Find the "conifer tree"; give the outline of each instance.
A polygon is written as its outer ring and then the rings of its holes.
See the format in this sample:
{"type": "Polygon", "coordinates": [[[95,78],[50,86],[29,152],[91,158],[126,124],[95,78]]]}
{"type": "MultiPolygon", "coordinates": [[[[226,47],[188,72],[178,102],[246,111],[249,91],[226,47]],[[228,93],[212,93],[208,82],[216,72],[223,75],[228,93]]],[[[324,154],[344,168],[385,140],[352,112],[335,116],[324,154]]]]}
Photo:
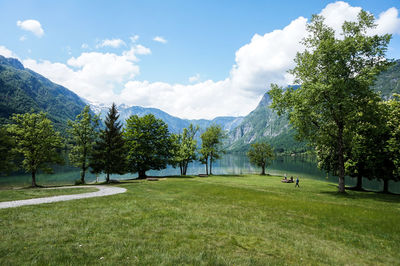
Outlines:
{"type": "Polygon", "coordinates": [[[99,137],[94,146],[90,159],[90,167],[92,168],[92,172],[97,174],[102,173],[106,173],[106,182],[110,183],[110,174],[125,174],[126,159],[125,146],[123,137],[122,126],[118,120],[119,116],[114,102],[109,110],[109,111],[105,120],[105,129],[100,131],[99,137]]]}

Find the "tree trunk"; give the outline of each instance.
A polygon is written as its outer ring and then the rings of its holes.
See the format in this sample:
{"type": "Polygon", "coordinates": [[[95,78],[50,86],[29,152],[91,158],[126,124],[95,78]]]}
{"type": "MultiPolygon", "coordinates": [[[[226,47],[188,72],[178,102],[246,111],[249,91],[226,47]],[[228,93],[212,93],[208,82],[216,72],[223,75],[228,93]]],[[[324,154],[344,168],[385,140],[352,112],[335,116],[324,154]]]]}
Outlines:
{"type": "Polygon", "coordinates": [[[344,160],[343,141],[343,125],[339,124],[338,127],[338,140],[337,138],[338,151],[339,177],[338,191],[341,193],[345,193],[345,175],[344,160]]]}
{"type": "Polygon", "coordinates": [[[139,170],[138,173],[138,177],[139,179],[143,179],[147,177],[146,175],[146,171],[144,170],[139,170]]]}
{"type": "Polygon", "coordinates": [[[32,173],[32,187],[37,187],[36,180],[36,172],[34,171],[32,171],[31,175],[32,173]]]}
{"type": "Polygon", "coordinates": [[[183,174],[185,177],[187,173],[188,161],[185,161],[184,164],[183,174]]]}
{"type": "Polygon", "coordinates": [[[109,183],[110,182],[110,178],[109,175],[111,174],[107,173],[106,176],[106,183],[109,183]]]}
{"type": "Polygon", "coordinates": [[[357,177],[357,183],[355,189],[356,190],[360,191],[363,190],[362,187],[362,176],[359,174],[357,177]]]}
{"type": "Polygon", "coordinates": [[[384,181],[383,193],[389,193],[389,188],[388,190],[389,186],[389,180],[387,179],[382,180],[384,181]]]}
{"type": "Polygon", "coordinates": [[[208,175],[208,156],[206,159],[206,175],[208,175]]]}
{"type": "Polygon", "coordinates": [[[210,159],[210,175],[212,175],[212,163],[213,159],[212,161],[213,158],[211,154],[210,159]]]}
{"type": "Polygon", "coordinates": [[[265,175],[265,164],[262,165],[262,170],[261,175],[265,175]]]}
{"type": "Polygon", "coordinates": [[[85,184],[85,177],[86,167],[85,163],[82,164],[81,175],[81,183],[84,184],[85,184]]]}
{"type": "Polygon", "coordinates": [[[179,163],[180,170],[180,174],[183,175],[183,168],[182,163],[179,163]]]}

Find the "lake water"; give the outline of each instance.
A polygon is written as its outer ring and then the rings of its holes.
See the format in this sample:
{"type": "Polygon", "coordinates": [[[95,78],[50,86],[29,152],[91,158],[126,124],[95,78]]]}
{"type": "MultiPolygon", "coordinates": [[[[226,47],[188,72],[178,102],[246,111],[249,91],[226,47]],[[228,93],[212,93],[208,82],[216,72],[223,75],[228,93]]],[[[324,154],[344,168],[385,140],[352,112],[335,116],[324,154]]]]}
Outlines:
{"type": "MultiPolygon", "coordinates": [[[[286,172],[288,178],[292,177],[309,178],[334,182],[337,182],[337,177],[330,176],[316,167],[316,162],[304,156],[285,156],[281,157],[277,157],[267,169],[267,173],[274,175],[279,175],[283,176],[286,172]]],[[[219,160],[213,164],[213,174],[239,174],[260,173],[260,169],[251,165],[247,157],[242,154],[226,154],[219,160]]],[[[56,166],[54,169],[55,174],[37,174],[37,183],[44,185],[59,185],[74,184],[75,180],[80,178],[80,173],[79,169],[69,166],[56,166]]],[[[31,184],[31,176],[28,174],[14,174],[10,176],[0,176],[0,187],[11,186],[26,186],[31,184]]],[[[169,165],[166,169],[159,171],[148,171],[146,175],[153,176],[159,176],[180,175],[179,168],[174,168],[169,165]]],[[[198,162],[189,164],[187,175],[196,175],[205,173],[205,166],[198,162]]],[[[363,183],[364,188],[372,190],[381,190],[383,186],[383,182],[374,181],[370,181],[364,178],[363,183]]],[[[124,175],[112,175],[111,178],[119,180],[124,179],[130,179],[138,176],[135,174],[128,174],[124,175]]],[[[400,182],[390,182],[390,191],[400,193],[400,182]]],[[[88,172],[85,178],[87,182],[92,182],[96,181],[96,176],[88,172]]],[[[352,178],[346,178],[346,185],[355,185],[356,180],[352,178]]],[[[98,176],[99,181],[105,181],[105,175],[98,176]]]]}

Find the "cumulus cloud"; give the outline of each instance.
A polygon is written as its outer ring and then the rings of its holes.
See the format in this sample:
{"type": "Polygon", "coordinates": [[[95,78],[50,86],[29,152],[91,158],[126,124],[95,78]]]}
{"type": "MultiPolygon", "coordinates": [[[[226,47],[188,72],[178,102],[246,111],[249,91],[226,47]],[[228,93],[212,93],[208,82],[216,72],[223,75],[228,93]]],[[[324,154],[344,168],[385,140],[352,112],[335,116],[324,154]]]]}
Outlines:
{"type": "Polygon", "coordinates": [[[44,31],[39,21],[31,19],[27,20],[21,21],[19,19],[17,22],[17,26],[26,31],[30,31],[31,32],[35,35],[40,38],[41,37],[44,35],[44,31]]]}
{"type": "MultiPolygon", "coordinates": [[[[245,115],[255,108],[263,94],[267,91],[270,83],[277,83],[283,86],[293,83],[293,78],[286,71],[294,67],[294,58],[297,52],[301,52],[305,48],[299,43],[307,34],[306,29],[307,19],[303,17],[298,17],[282,28],[267,33],[255,34],[248,43],[238,49],[235,54],[235,60],[229,74],[225,79],[218,81],[209,80],[200,81],[198,73],[188,79],[191,84],[172,84],[164,82],[153,82],[136,80],[140,71],[138,63],[140,56],[151,54],[151,49],[135,43],[137,39],[131,40],[134,45],[120,54],[112,53],[83,53],[79,56],[70,58],[66,64],[54,63],[43,61],[28,60],[24,61],[27,66],[74,91],[89,100],[108,104],[114,101],[121,104],[134,105],[159,108],[173,115],[186,118],[212,118],[216,116],[237,115],[245,115]]],[[[344,20],[354,21],[361,8],[351,6],[347,3],[340,1],[328,5],[319,13],[325,17],[328,25],[339,31],[344,20]]],[[[399,25],[399,16],[397,8],[390,8],[377,16],[377,24],[376,33],[382,34],[387,33],[400,34],[399,25]]]]}
{"type": "Polygon", "coordinates": [[[167,40],[160,36],[157,36],[153,38],[154,41],[159,42],[164,44],[167,43],[167,40]]]}
{"type": "Polygon", "coordinates": [[[377,23],[377,27],[373,33],[378,34],[387,34],[385,33],[394,34],[400,34],[400,24],[399,11],[395,8],[393,7],[381,13],[380,13],[378,18],[376,22],[377,23]]]}
{"type": "Polygon", "coordinates": [[[84,42],[81,46],[82,49],[88,49],[89,47],[89,45],[85,43],[84,42]]]}
{"type": "Polygon", "coordinates": [[[123,40],[119,39],[106,39],[102,41],[101,42],[101,43],[95,46],[98,48],[101,47],[107,47],[118,48],[122,46],[125,46],[126,44],[123,40]]]}
{"type": "Polygon", "coordinates": [[[4,57],[8,58],[12,57],[13,58],[18,58],[18,57],[15,53],[8,49],[4,46],[1,46],[0,44],[0,55],[4,56],[4,57]]]}
{"type": "Polygon", "coordinates": [[[139,67],[135,62],[138,60],[136,54],[143,55],[151,51],[147,48],[142,46],[138,48],[135,46],[127,53],[118,54],[112,53],[86,52],[77,57],[71,57],[66,64],[60,63],[55,63],[45,60],[38,61],[31,59],[23,60],[25,66],[45,76],[51,80],[68,88],[83,97],[91,101],[109,103],[116,100],[118,94],[121,89],[121,85],[136,77],[139,73],[139,67]]]}

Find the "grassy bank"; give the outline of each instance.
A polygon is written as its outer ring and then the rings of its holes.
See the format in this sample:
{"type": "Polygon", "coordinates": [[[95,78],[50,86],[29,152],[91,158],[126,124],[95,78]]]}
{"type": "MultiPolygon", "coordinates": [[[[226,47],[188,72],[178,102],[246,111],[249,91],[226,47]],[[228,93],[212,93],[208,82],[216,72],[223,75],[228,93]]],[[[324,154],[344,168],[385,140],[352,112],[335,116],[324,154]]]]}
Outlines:
{"type": "Polygon", "coordinates": [[[83,187],[81,188],[73,188],[51,189],[38,188],[32,189],[28,189],[24,188],[20,189],[4,190],[0,190],[0,202],[9,201],[29,199],[54,196],[65,195],[93,192],[98,191],[98,189],[94,188],[87,188],[83,187]]]}
{"type": "Polygon", "coordinates": [[[117,185],[128,189],[126,193],[112,196],[0,210],[0,264],[51,264],[55,265],[70,264],[129,264],[150,265],[159,264],[174,265],[181,264],[238,265],[293,264],[387,264],[392,265],[400,263],[400,196],[371,193],[349,192],[347,196],[337,195],[335,184],[308,179],[301,179],[299,190],[292,184],[281,183],[279,177],[267,176],[216,176],[207,178],[168,178],[156,182],[134,181],[117,185]]]}

